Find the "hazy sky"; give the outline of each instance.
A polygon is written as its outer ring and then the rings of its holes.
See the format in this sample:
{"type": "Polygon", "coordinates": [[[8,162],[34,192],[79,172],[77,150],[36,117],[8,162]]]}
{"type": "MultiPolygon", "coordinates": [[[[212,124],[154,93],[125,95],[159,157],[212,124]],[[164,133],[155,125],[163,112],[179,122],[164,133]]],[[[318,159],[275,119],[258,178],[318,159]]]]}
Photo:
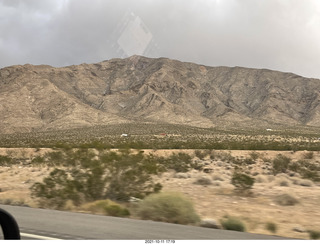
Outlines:
{"type": "Polygon", "coordinates": [[[320,78],[320,0],[111,0],[0,0],[0,67],[18,64],[47,64],[55,66],[98,62],[116,57],[124,57],[134,53],[151,57],[166,57],[213,66],[239,66],[257,68],[265,68],[294,73],[308,77],[320,78]]]}

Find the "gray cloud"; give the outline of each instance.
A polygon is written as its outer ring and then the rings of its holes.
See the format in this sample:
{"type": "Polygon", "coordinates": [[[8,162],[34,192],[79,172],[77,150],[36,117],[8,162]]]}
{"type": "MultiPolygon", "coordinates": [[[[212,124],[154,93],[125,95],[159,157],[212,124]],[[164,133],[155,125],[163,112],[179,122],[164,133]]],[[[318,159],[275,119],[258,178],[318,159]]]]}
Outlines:
{"type": "Polygon", "coordinates": [[[136,53],[154,57],[167,57],[215,66],[239,66],[259,68],[266,68],[291,72],[305,76],[320,78],[320,34],[319,30],[320,22],[320,4],[318,0],[192,0],[137,0],[133,1],[89,0],[0,0],[0,67],[16,64],[32,63],[37,65],[42,63],[58,66],[96,62],[125,55],[119,48],[117,41],[131,13],[140,18],[148,29],[152,33],[153,39],[145,53],[136,53]]]}

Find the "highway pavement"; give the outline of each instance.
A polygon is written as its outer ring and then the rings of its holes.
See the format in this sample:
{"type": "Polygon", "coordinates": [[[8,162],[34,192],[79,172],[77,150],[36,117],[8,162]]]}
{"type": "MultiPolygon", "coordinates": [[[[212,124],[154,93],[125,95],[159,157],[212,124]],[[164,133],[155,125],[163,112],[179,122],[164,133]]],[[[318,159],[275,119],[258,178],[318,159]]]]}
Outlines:
{"type": "Polygon", "coordinates": [[[168,240],[283,240],[287,238],[277,236],[253,234],[249,233],[214,229],[192,226],[173,224],[158,222],[114,217],[62,211],[15,206],[4,205],[0,205],[0,207],[13,215],[19,225],[22,239],[29,240],[33,239],[54,240],[60,239],[75,240],[168,240]]]}

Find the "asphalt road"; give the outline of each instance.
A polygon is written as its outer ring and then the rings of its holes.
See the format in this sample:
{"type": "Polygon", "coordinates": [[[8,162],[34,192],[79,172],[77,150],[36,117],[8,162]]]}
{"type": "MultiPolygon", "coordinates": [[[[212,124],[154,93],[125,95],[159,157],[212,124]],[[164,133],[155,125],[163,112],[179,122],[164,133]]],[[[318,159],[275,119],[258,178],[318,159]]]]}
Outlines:
{"type": "Polygon", "coordinates": [[[200,227],[172,224],[159,222],[138,220],[88,214],[67,212],[61,211],[4,205],[0,205],[1,208],[7,211],[16,218],[20,229],[22,239],[51,239],[92,240],[96,239],[103,240],[276,240],[287,239],[281,237],[253,234],[233,231],[219,230],[200,227]]]}

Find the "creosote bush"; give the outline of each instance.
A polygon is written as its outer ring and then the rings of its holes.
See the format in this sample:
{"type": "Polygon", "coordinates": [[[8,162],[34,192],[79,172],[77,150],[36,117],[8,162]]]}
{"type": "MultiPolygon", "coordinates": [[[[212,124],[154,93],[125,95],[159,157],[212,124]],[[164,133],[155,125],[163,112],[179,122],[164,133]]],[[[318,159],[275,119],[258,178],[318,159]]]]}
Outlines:
{"type": "Polygon", "coordinates": [[[259,158],[260,154],[254,151],[250,153],[250,155],[251,159],[255,161],[259,158]]]}
{"type": "Polygon", "coordinates": [[[291,159],[281,154],[278,154],[276,157],[272,162],[274,175],[278,174],[279,173],[285,173],[289,167],[290,161],[291,163],[291,159]]]}
{"type": "Polygon", "coordinates": [[[67,200],[71,200],[76,207],[83,203],[103,199],[109,199],[123,201],[127,201],[131,196],[141,198],[151,193],[160,191],[162,187],[159,183],[155,184],[152,179],[152,175],[158,174],[166,169],[157,158],[149,155],[144,155],[141,151],[137,153],[132,153],[128,150],[117,152],[109,151],[99,154],[99,158],[91,151],[87,149],[81,149],[73,151],[68,151],[66,158],[60,158],[60,154],[54,154],[55,156],[59,155],[59,162],[66,167],[60,169],[56,168],[41,182],[35,183],[31,188],[32,196],[38,199],[41,206],[47,206],[53,208],[63,208],[67,200]]]}
{"type": "Polygon", "coordinates": [[[313,159],[314,155],[314,152],[311,151],[309,152],[304,153],[303,157],[304,155],[304,159],[313,159]]]}
{"type": "Polygon", "coordinates": [[[316,240],[320,239],[320,231],[311,230],[307,231],[309,232],[309,235],[310,239],[315,240],[316,240]]]}
{"type": "Polygon", "coordinates": [[[0,155],[0,166],[4,166],[10,164],[11,164],[12,160],[12,158],[8,156],[6,156],[0,155]]]}
{"type": "Polygon", "coordinates": [[[298,160],[297,162],[293,162],[289,164],[288,169],[298,173],[302,176],[302,178],[308,179],[314,181],[320,181],[320,165],[316,163],[313,163],[308,160],[298,160]]]}
{"type": "Polygon", "coordinates": [[[256,180],[252,177],[239,171],[235,170],[232,176],[231,183],[231,184],[235,186],[235,191],[241,193],[249,193],[255,181],[256,180]]]}
{"type": "Polygon", "coordinates": [[[143,201],[139,203],[136,214],[142,219],[166,222],[180,224],[189,224],[196,223],[200,221],[200,219],[194,209],[192,202],[183,195],[179,193],[163,192],[165,193],[152,194],[146,197],[143,201]]]}
{"type": "Polygon", "coordinates": [[[195,156],[196,156],[200,159],[202,160],[209,155],[211,155],[211,151],[209,150],[195,150],[195,156]]]}
{"type": "Polygon", "coordinates": [[[185,153],[179,153],[177,154],[175,153],[173,154],[167,158],[161,158],[161,163],[165,168],[167,170],[172,169],[176,171],[177,172],[186,172],[190,170],[191,169],[201,170],[202,169],[202,165],[200,163],[192,162],[192,160],[191,156],[185,153]]]}
{"type": "Polygon", "coordinates": [[[229,230],[239,231],[242,232],[246,231],[246,229],[245,225],[242,221],[235,217],[229,216],[224,220],[221,220],[221,225],[222,225],[224,229],[229,230]]]}
{"type": "Polygon", "coordinates": [[[193,183],[196,184],[205,186],[210,185],[212,184],[212,180],[208,177],[204,176],[200,176],[202,177],[197,178],[195,182],[193,183]]]}
{"type": "Polygon", "coordinates": [[[273,233],[276,233],[277,231],[277,225],[275,223],[271,222],[267,222],[265,226],[265,228],[269,231],[273,233]]]}
{"type": "Polygon", "coordinates": [[[110,200],[99,200],[92,202],[91,202],[83,205],[79,208],[92,213],[98,213],[110,216],[121,217],[126,217],[130,216],[130,213],[128,209],[110,200]]]}

